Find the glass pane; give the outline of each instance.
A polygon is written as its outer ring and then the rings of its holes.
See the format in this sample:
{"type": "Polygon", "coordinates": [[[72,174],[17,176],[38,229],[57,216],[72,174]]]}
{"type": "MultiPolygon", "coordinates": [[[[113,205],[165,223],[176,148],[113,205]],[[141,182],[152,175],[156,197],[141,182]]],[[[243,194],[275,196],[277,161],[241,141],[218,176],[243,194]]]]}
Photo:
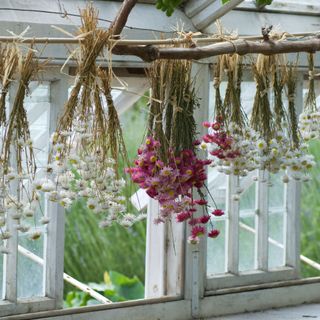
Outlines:
{"type": "Polygon", "coordinates": [[[269,269],[281,266],[283,266],[284,258],[284,251],[283,247],[284,241],[283,237],[284,227],[284,214],[285,210],[284,199],[284,185],[281,178],[284,173],[279,173],[270,175],[269,186],[269,225],[268,223],[269,231],[269,254],[268,265],[269,269]]]}
{"type": "Polygon", "coordinates": [[[225,268],[225,235],[226,237],[225,226],[226,226],[225,219],[220,219],[222,220],[214,221],[215,226],[220,232],[219,236],[214,239],[208,238],[207,245],[207,276],[209,277],[221,273],[225,273],[226,269],[225,268]]]}
{"type": "Polygon", "coordinates": [[[34,261],[35,259],[39,260],[39,256],[43,260],[43,237],[37,240],[31,240],[29,235],[19,235],[19,243],[20,249],[18,255],[18,298],[28,298],[36,296],[43,296],[44,287],[43,282],[44,275],[43,274],[43,264],[40,264],[40,261],[34,261]]]}

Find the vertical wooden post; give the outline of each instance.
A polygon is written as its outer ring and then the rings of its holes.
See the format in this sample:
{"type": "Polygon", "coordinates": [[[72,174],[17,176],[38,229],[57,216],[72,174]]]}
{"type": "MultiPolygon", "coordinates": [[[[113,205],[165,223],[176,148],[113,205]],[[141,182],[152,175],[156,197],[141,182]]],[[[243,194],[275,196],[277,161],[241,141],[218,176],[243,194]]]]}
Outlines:
{"type": "Polygon", "coordinates": [[[256,231],[255,236],[255,268],[264,271],[268,270],[268,213],[268,209],[269,191],[268,187],[269,173],[265,170],[258,170],[258,180],[256,183],[256,199],[255,222],[255,227],[256,231]]]}
{"type": "MultiPolygon", "coordinates": [[[[16,221],[12,218],[10,209],[6,214],[7,216],[7,230],[10,232],[11,236],[6,242],[7,248],[9,250],[9,254],[4,255],[4,262],[3,275],[4,281],[3,281],[5,293],[3,298],[12,302],[17,302],[17,275],[18,253],[18,231],[16,228],[16,221]]],[[[19,84],[15,83],[9,88],[9,110],[11,110],[14,102],[18,85],[19,84]]],[[[17,187],[17,183],[15,182],[10,184],[10,188],[13,194],[15,194],[17,187]]],[[[15,160],[15,154],[14,150],[11,150],[11,155],[10,159],[14,164],[15,160]]]]}
{"type": "MultiPolygon", "coordinates": [[[[300,206],[301,186],[301,182],[291,179],[290,180],[285,187],[285,204],[284,233],[285,237],[284,242],[285,253],[284,264],[294,268],[296,272],[296,276],[298,277],[300,270],[300,206]]],[[[297,115],[302,112],[303,100],[303,74],[299,73],[297,80],[296,87],[295,103],[297,115]]]]}
{"type": "Polygon", "coordinates": [[[161,224],[155,225],[154,219],[158,217],[159,209],[159,205],[158,201],[150,199],[148,207],[147,222],[146,247],[145,276],[145,298],[155,298],[160,297],[164,295],[166,290],[165,285],[166,263],[166,224],[161,224]]]}
{"type": "Polygon", "coordinates": [[[226,208],[227,213],[226,226],[226,246],[227,272],[237,275],[239,271],[239,206],[239,200],[234,198],[237,196],[237,189],[239,186],[239,176],[229,175],[227,178],[227,194],[226,201],[227,199],[226,208]]]}
{"type": "MultiPolygon", "coordinates": [[[[46,206],[46,211],[50,221],[47,227],[47,235],[45,239],[45,296],[56,299],[56,308],[62,308],[63,296],[63,280],[64,258],[64,227],[65,223],[64,216],[64,209],[56,203],[54,203],[47,201],[46,206]]],[[[68,88],[69,86],[67,76],[60,75],[59,80],[51,81],[50,94],[50,102],[51,100],[49,123],[49,133],[54,132],[56,125],[58,116],[68,98],[68,88]]]]}
{"type": "MultiPolygon", "coordinates": [[[[184,288],[185,286],[184,293],[185,299],[191,300],[192,314],[193,317],[198,317],[201,313],[199,306],[199,299],[204,296],[204,292],[206,283],[206,261],[207,239],[206,236],[200,239],[200,245],[190,245],[185,240],[185,253],[184,288]]],[[[195,118],[198,125],[197,130],[201,135],[205,133],[205,129],[201,126],[203,121],[208,120],[209,101],[210,70],[208,64],[194,63],[192,72],[196,80],[196,92],[198,97],[201,98],[200,102],[200,106],[195,112],[195,118]]],[[[187,239],[190,234],[190,228],[188,225],[185,229],[185,236],[187,239]]]]}

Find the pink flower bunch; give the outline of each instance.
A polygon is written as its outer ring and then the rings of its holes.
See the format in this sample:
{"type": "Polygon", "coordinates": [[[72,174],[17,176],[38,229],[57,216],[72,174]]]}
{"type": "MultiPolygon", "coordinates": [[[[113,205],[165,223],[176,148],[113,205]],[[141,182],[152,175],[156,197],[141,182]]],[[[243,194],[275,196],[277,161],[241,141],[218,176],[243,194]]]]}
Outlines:
{"type": "Polygon", "coordinates": [[[216,146],[209,153],[214,156],[220,159],[230,160],[239,157],[241,154],[240,149],[234,147],[234,140],[232,136],[228,134],[224,127],[223,123],[218,120],[214,121],[216,122],[211,122],[207,121],[203,122],[203,126],[211,130],[211,132],[203,136],[202,140],[208,144],[213,144],[216,146]]]}
{"type": "MultiPolygon", "coordinates": [[[[145,189],[148,195],[152,198],[159,201],[160,207],[160,213],[155,223],[163,222],[173,216],[177,222],[188,222],[191,227],[191,235],[188,242],[194,243],[198,242],[200,237],[206,233],[205,225],[210,221],[210,215],[206,214],[199,218],[194,218],[194,213],[197,211],[196,206],[207,206],[207,202],[203,199],[193,200],[192,193],[192,188],[201,189],[204,185],[206,178],[205,166],[210,164],[212,160],[204,160],[198,159],[192,150],[184,150],[177,156],[170,150],[169,150],[166,164],[159,157],[160,143],[152,137],[148,137],[145,143],[138,151],[138,157],[134,163],[135,166],[126,170],[131,175],[132,181],[138,184],[141,188],[145,189]]],[[[207,234],[212,237],[216,237],[219,233],[217,232],[207,234]]]]}

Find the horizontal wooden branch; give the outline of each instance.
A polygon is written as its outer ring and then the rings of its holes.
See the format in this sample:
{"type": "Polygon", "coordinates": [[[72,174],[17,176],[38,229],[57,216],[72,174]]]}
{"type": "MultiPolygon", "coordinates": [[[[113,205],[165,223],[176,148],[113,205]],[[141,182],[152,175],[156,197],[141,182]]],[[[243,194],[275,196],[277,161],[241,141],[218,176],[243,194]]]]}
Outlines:
{"type": "Polygon", "coordinates": [[[110,28],[115,38],[119,37],[121,33],[127,22],[128,17],[134,7],[138,1],[139,0],[124,0],[117,15],[115,19],[110,26],[110,28]]]}
{"type": "Polygon", "coordinates": [[[260,42],[248,41],[242,39],[220,43],[202,47],[188,48],[158,48],[154,46],[122,46],[117,47],[117,55],[134,55],[139,57],[145,61],[153,61],[157,59],[183,59],[196,60],[224,54],[230,54],[237,53],[241,55],[250,54],[263,54],[268,55],[285,53],[308,52],[313,52],[320,51],[320,35],[312,39],[297,41],[272,41],[272,40],[260,42]]]}

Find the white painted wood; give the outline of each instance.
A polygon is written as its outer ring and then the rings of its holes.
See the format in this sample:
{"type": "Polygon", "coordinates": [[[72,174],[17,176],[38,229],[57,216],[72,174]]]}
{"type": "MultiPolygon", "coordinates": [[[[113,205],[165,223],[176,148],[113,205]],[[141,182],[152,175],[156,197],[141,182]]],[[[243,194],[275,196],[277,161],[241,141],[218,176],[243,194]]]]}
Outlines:
{"type": "Polygon", "coordinates": [[[165,278],[166,289],[165,294],[168,296],[181,296],[183,293],[184,269],[184,255],[185,235],[184,231],[185,227],[184,223],[176,223],[174,220],[167,225],[166,240],[166,280],[165,278]]]}
{"type": "Polygon", "coordinates": [[[159,205],[158,201],[151,199],[148,206],[147,222],[146,243],[145,274],[145,298],[157,298],[163,296],[165,293],[165,285],[166,263],[165,251],[166,247],[165,243],[166,235],[166,224],[160,224],[156,225],[153,220],[158,217],[159,211],[159,205]]]}
{"type": "Polygon", "coordinates": [[[234,8],[242,2],[245,0],[231,0],[225,4],[223,5],[220,0],[212,2],[201,11],[194,15],[191,20],[196,27],[197,29],[202,30],[223,16],[234,8]]]}
{"type": "MultiPolygon", "coordinates": [[[[4,255],[3,270],[3,276],[4,299],[15,303],[17,300],[17,276],[18,254],[17,250],[18,244],[18,232],[16,228],[17,221],[11,218],[12,210],[11,208],[6,214],[7,222],[7,231],[10,232],[11,236],[6,242],[6,246],[9,251],[9,254],[4,255]]],[[[9,89],[9,111],[11,111],[15,99],[18,86],[15,82],[9,89]]],[[[11,182],[10,185],[10,191],[13,195],[17,195],[17,190],[18,186],[17,182],[11,182]]],[[[10,158],[13,168],[16,161],[15,151],[12,147],[10,158]]]]}
{"type": "MultiPolygon", "coordinates": [[[[308,1],[286,0],[285,2],[280,0],[273,0],[271,5],[269,5],[263,8],[263,11],[270,12],[275,12],[281,14],[296,14],[313,15],[317,15],[320,11],[320,5],[318,1],[308,1]]],[[[240,3],[239,8],[249,10],[257,11],[258,9],[254,2],[250,0],[246,0],[241,5],[240,3]]]]}
{"type": "MultiPolygon", "coordinates": [[[[259,312],[249,313],[234,315],[220,317],[219,320],[285,320],[283,319],[290,320],[313,319],[317,319],[320,314],[320,304],[305,304],[307,305],[302,305],[290,307],[275,309],[266,310],[259,312]]],[[[207,319],[210,320],[215,320],[213,319],[207,319]]]]}
{"type": "Polygon", "coordinates": [[[190,18],[197,14],[201,11],[204,10],[207,6],[216,1],[220,1],[218,0],[188,0],[184,8],[184,10],[187,16],[190,18]]]}
{"type": "MultiPolygon", "coordinates": [[[[64,262],[63,264],[64,254],[64,209],[56,203],[50,202],[46,200],[46,213],[51,222],[47,226],[47,234],[45,238],[45,270],[44,274],[45,280],[45,296],[55,299],[56,303],[55,308],[61,308],[63,300],[63,270],[64,262]]],[[[65,76],[61,75],[60,79],[51,82],[50,91],[50,100],[51,104],[50,109],[50,114],[48,126],[50,135],[55,129],[57,118],[68,98],[68,80],[65,76]]]]}
{"type": "MultiPolygon", "coordinates": [[[[320,278],[305,280],[299,280],[283,283],[278,287],[261,289],[255,288],[251,288],[246,291],[246,288],[236,293],[226,293],[207,296],[200,301],[200,318],[207,318],[223,315],[270,309],[276,307],[297,305],[305,303],[309,303],[320,302],[320,278]]],[[[130,320],[191,320],[191,302],[186,300],[178,300],[168,299],[154,299],[146,301],[133,301],[120,303],[113,305],[107,305],[91,306],[79,308],[59,310],[37,313],[31,313],[23,315],[0,318],[2,320],[28,320],[32,319],[45,320],[100,320],[105,319],[122,320],[130,318],[130,320]]]]}
{"type": "MultiPolygon", "coordinates": [[[[37,297],[38,298],[30,299],[23,299],[19,300],[15,303],[8,302],[7,300],[3,301],[0,301],[0,318],[1,320],[5,320],[9,318],[9,315],[16,314],[14,315],[23,314],[37,312],[41,311],[45,311],[54,309],[55,302],[53,299],[49,299],[44,297],[41,298],[37,297]]],[[[31,319],[33,318],[28,318],[31,319]]]]}
{"type": "Polygon", "coordinates": [[[296,279],[296,273],[294,269],[289,267],[280,267],[278,268],[272,269],[267,272],[261,271],[259,270],[240,272],[237,275],[229,273],[223,274],[213,276],[208,279],[206,289],[210,291],[210,290],[215,291],[219,289],[236,287],[257,284],[257,285],[266,283],[279,281],[296,279]]]}
{"type": "Polygon", "coordinates": [[[226,255],[225,253],[226,260],[227,272],[236,275],[239,271],[239,200],[237,200],[237,190],[239,187],[239,177],[237,176],[229,175],[227,178],[227,185],[226,210],[227,214],[226,225],[226,255]]]}
{"type": "MultiPolygon", "coordinates": [[[[195,303],[197,303],[196,294],[193,290],[194,290],[191,279],[195,278],[193,277],[195,265],[195,256],[194,252],[200,252],[195,255],[199,258],[197,260],[198,276],[198,295],[200,298],[204,295],[206,279],[206,273],[207,237],[202,237],[199,245],[191,245],[185,242],[185,262],[184,271],[185,275],[184,284],[184,295],[185,299],[191,300],[195,303]]],[[[195,77],[196,92],[197,96],[201,98],[199,108],[195,110],[195,117],[197,125],[197,132],[199,132],[199,136],[205,134],[205,128],[200,124],[204,121],[208,120],[209,102],[209,90],[210,70],[208,65],[195,62],[193,65],[192,73],[195,77]]],[[[185,237],[188,238],[191,230],[190,226],[188,225],[185,231],[186,232],[185,237]]],[[[193,197],[199,198],[199,195],[195,192],[193,197]]],[[[198,215],[202,215],[202,211],[195,214],[198,215]]]]}
{"type": "Polygon", "coordinates": [[[255,268],[260,270],[267,271],[268,267],[268,218],[269,204],[268,206],[269,198],[269,187],[268,189],[269,173],[264,170],[259,170],[258,176],[258,180],[256,183],[256,200],[255,223],[256,230],[255,239],[255,268]]]}
{"type": "Polygon", "coordinates": [[[268,288],[261,289],[255,288],[251,291],[246,291],[245,287],[242,292],[218,295],[207,297],[201,302],[201,317],[206,318],[214,316],[219,316],[229,314],[243,313],[243,312],[264,310],[286,306],[293,306],[305,303],[320,302],[320,283],[318,278],[317,282],[304,284],[298,281],[297,282],[293,281],[289,285],[280,287],[268,288]]]}

